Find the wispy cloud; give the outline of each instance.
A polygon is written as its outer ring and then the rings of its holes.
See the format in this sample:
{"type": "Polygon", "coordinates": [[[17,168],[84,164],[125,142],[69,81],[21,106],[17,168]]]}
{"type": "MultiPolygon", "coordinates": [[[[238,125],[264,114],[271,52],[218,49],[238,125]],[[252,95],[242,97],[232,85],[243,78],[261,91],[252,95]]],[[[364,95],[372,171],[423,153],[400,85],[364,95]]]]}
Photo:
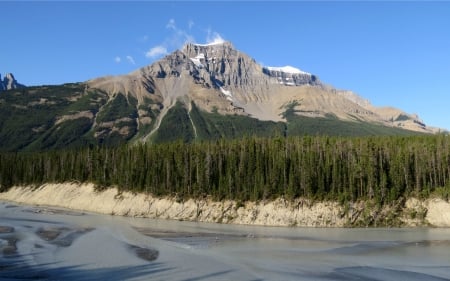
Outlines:
{"type": "Polygon", "coordinates": [[[170,19],[166,26],[166,28],[174,31],[174,32],[171,37],[166,40],[169,44],[174,46],[174,47],[178,48],[185,44],[189,42],[195,42],[194,36],[190,34],[184,30],[180,28],[178,28],[174,19],[170,19]]]}
{"type": "MultiPolygon", "coordinates": [[[[172,34],[168,37],[161,43],[157,45],[150,48],[145,54],[146,57],[151,59],[165,55],[168,53],[168,49],[177,49],[181,47],[188,42],[196,42],[193,36],[184,30],[177,27],[175,19],[171,18],[166,25],[166,29],[171,30],[172,34]]],[[[193,21],[192,24],[189,21],[189,26],[193,26],[193,21]]]]}
{"type": "Polygon", "coordinates": [[[127,54],[126,58],[128,62],[134,65],[136,64],[134,58],[132,56],[128,55],[127,54]]]}
{"type": "Polygon", "coordinates": [[[118,56],[117,55],[114,59],[114,60],[116,63],[120,63],[121,62],[121,58],[118,56]]]}
{"type": "Polygon", "coordinates": [[[166,28],[175,30],[177,29],[176,26],[175,21],[174,19],[170,19],[166,26],[166,28]]]}
{"type": "Polygon", "coordinates": [[[159,46],[152,47],[149,51],[146,52],[145,56],[148,58],[153,58],[161,56],[167,54],[167,48],[161,45],[157,45],[159,46]]]}
{"type": "MultiPolygon", "coordinates": [[[[177,23],[175,19],[171,18],[167,23],[165,27],[170,31],[170,35],[167,36],[163,42],[157,45],[150,48],[145,54],[146,57],[151,59],[159,57],[167,54],[170,50],[182,48],[185,44],[190,43],[197,43],[192,33],[192,29],[196,26],[193,20],[188,20],[187,25],[188,31],[178,27],[177,23]]],[[[212,31],[210,28],[206,30],[206,44],[216,43],[215,44],[226,42],[218,32],[212,31]]],[[[202,32],[205,32],[204,28],[202,32]]]]}
{"type": "Polygon", "coordinates": [[[212,31],[209,28],[208,30],[208,34],[206,40],[208,45],[209,44],[215,44],[224,43],[225,41],[219,33],[212,31]]]}

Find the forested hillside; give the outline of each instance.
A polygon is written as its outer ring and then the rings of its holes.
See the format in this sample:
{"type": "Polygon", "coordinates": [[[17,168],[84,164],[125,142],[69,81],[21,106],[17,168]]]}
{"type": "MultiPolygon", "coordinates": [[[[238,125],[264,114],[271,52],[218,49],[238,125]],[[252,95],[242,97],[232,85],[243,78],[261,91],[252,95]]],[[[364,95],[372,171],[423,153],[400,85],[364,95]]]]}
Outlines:
{"type": "Polygon", "coordinates": [[[239,139],[186,144],[180,141],[162,144],[144,144],[115,147],[90,147],[77,150],[25,153],[0,153],[0,189],[4,191],[14,185],[38,185],[44,183],[73,181],[94,183],[100,188],[116,186],[123,190],[148,193],[158,196],[177,196],[180,200],[210,196],[217,200],[229,199],[254,201],[282,197],[289,199],[300,197],[321,200],[327,199],[345,202],[370,199],[380,204],[386,204],[410,195],[425,196],[435,193],[448,197],[450,190],[450,137],[443,135],[432,136],[392,137],[291,137],[264,138],[250,137],[239,139]]]}
{"type": "Polygon", "coordinates": [[[341,136],[396,135],[416,135],[421,133],[369,122],[339,120],[333,115],[317,118],[298,115],[299,111],[294,109],[299,103],[288,104],[283,115],[287,122],[264,120],[260,120],[247,115],[231,114],[222,115],[216,111],[208,112],[199,108],[194,101],[188,102],[177,101],[161,119],[160,126],[156,125],[163,106],[155,100],[148,98],[143,99],[140,104],[132,95],[117,94],[110,96],[102,90],[90,88],[84,82],[54,86],[40,86],[9,90],[2,93],[0,97],[0,151],[40,151],[58,149],[77,149],[91,145],[112,146],[143,141],[155,143],[162,143],[181,140],[186,143],[211,140],[241,138],[245,136],[271,137],[282,136],[322,135],[341,136]],[[154,134],[150,135],[151,130],[155,130],[154,134]]]}

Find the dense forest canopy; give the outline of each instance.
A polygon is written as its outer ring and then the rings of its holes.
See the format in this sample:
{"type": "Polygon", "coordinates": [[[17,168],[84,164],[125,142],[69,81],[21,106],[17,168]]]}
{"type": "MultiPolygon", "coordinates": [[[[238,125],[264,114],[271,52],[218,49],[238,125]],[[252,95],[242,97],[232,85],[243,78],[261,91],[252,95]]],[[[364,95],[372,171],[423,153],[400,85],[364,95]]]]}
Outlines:
{"type": "Polygon", "coordinates": [[[176,196],[182,199],[209,196],[217,200],[229,199],[254,201],[282,197],[290,199],[301,197],[319,200],[336,200],[342,202],[356,201],[360,199],[370,199],[384,205],[405,196],[427,196],[435,191],[447,196],[450,191],[450,137],[443,135],[436,136],[386,137],[335,137],[319,136],[263,138],[249,137],[233,140],[220,140],[187,144],[180,141],[162,144],[139,144],[114,147],[91,147],[83,149],[33,152],[0,153],[0,189],[4,191],[15,185],[38,185],[43,183],[76,181],[94,183],[99,187],[115,186],[122,190],[149,193],[158,196],[176,196]]]}

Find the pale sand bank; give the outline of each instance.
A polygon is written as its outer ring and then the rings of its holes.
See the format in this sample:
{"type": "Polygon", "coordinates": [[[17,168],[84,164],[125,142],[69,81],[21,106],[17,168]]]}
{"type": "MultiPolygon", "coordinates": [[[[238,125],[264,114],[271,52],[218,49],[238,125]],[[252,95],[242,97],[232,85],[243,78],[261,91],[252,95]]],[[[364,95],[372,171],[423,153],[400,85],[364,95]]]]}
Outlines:
{"type": "MultiPolygon", "coordinates": [[[[209,222],[257,225],[278,226],[342,227],[355,220],[362,212],[355,206],[355,211],[345,212],[343,207],[335,202],[318,202],[312,203],[301,199],[291,202],[281,199],[257,203],[249,202],[242,204],[230,200],[217,202],[205,199],[199,200],[190,199],[184,202],[178,202],[172,198],[157,198],[144,194],[137,194],[129,192],[120,192],[115,188],[110,188],[100,192],[95,190],[93,184],[63,183],[65,184],[45,184],[35,189],[28,187],[13,187],[8,191],[0,194],[0,200],[4,200],[33,205],[46,205],[106,214],[140,217],[209,222]]],[[[428,225],[438,227],[450,227],[450,203],[440,199],[429,199],[423,202],[413,198],[406,202],[402,218],[406,225],[428,225]],[[410,213],[424,214],[424,218],[419,219],[411,219],[410,213]]]]}

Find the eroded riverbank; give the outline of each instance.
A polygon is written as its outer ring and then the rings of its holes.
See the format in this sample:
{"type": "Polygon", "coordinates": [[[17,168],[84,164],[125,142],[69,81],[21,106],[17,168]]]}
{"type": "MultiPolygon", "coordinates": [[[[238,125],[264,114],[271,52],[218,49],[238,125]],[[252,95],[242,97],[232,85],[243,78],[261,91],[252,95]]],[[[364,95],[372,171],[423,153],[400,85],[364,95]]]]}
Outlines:
{"type": "Polygon", "coordinates": [[[45,184],[36,188],[28,187],[13,187],[8,191],[0,194],[0,200],[6,200],[25,204],[54,206],[99,213],[125,216],[208,222],[255,225],[276,226],[338,227],[353,226],[398,226],[419,226],[450,227],[450,203],[436,198],[422,201],[412,198],[394,205],[378,208],[362,202],[344,207],[336,202],[313,202],[303,199],[298,199],[294,201],[279,199],[271,201],[241,203],[229,200],[218,202],[206,199],[190,199],[181,203],[174,198],[157,198],[144,194],[137,194],[129,192],[121,192],[115,188],[111,188],[101,191],[96,191],[93,184],[63,183],[65,184],[45,184]]]}

